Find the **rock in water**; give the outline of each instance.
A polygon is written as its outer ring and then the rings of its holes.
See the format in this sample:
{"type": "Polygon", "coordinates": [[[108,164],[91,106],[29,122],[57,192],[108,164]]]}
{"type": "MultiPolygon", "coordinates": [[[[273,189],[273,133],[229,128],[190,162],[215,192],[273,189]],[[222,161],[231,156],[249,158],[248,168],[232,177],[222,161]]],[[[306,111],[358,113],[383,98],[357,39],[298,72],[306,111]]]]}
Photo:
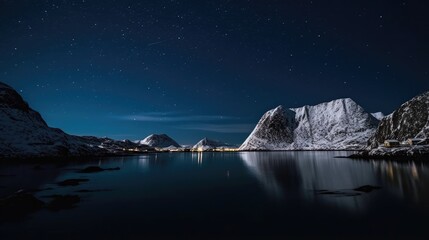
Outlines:
{"type": "Polygon", "coordinates": [[[27,214],[41,209],[44,207],[44,203],[35,197],[31,194],[23,191],[18,191],[18,192],[0,200],[0,220],[6,220],[10,218],[16,218],[27,214]]]}
{"type": "Polygon", "coordinates": [[[353,189],[355,191],[369,193],[375,190],[381,189],[382,188],[378,186],[364,185],[365,186],[361,186],[357,188],[353,189]]]}
{"type": "Polygon", "coordinates": [[[91,166],[87,167],[83,169],[78,171],[78,173],[94,173],[106,171],[111,171],[120,170],[120,168],[119,167],[111,168],[103,168],[96,166],[91,166]]]}
{"type": "Polygon", "coordinates": [[[81,184],[79,183],[87,182],[90,180],[88,179],[68,179],[57,183],[58,185],[63,187],[70,186],[77,186],[81,184]]]}
{"type": "Polygon", "coordinates": [[[48,203],[46,207],[50,210],[53,211],[59,211],[65,209],[70,209],[76,207],[76,204],[80,202],[80,197],[77,195],[53,195],[47,197],[52,198],[52,201],[48,203]]]}

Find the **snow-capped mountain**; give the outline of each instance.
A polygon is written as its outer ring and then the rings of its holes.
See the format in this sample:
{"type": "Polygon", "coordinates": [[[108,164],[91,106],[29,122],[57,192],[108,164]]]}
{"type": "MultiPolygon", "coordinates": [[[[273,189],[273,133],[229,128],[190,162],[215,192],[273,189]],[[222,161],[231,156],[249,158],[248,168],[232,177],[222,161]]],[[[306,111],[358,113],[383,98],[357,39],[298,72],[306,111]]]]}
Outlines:
{"type": "Polygon", "coordinates": [[[50,128],[42,118],[40,114],[29,107],[29,106],[16,91],[4,83],[0,83],[0,156],[5,157],[38,156],[76,155],[85,155],[99,152],[98,148],[92,147],[85,143],[81,138],[69,135],[58,129],[54,128],[50,128]]]}
{"type": "Polygon", "coordinates": [[[142,146],[132,143],[132,147],[128,142],[117,141],[105,138],[73,136],[65,133],[59,129],[49,127],[38,112],[34,111],[13,88],[3,83],[0,83],[0,157],[7,157],[11,158],[18,157],[40,157],[71,156],[92,156],[119,153],[124,152],[125,147],[130,148],[147,149],[147,146],[142,146]]]}
{"type": "Polygon", "coordinates": [[[205,138],[201,140],[191,148],[194,149],[201,151],[208,151],[221,148],[224,148],[233,147],[229,144],[225,143],[219,141],[213,140],[206,138],[205,138]]]}
{"type": "Polygon", "coordinates": [[[266,150],[285,149],[289,147],[293,142],[294,138],[293,131],[296,125],[295,116],[295,112],[288,109],[285,109],[281,106],[276,107],[276,108],[269,111],[264,114],[252,132],[242,145],[240,146],[239,150],[266,150]]]}
{"type": "Polygon", "coordinates": [[[417,96],[406,102],[391,114],[382,119],[374,135],[371,139],[370,142],[371,147],[374,148],[388,139],[393,139],[401,141],[407,140],[409,138],[425,138],[429,137],[429,92],[417,96]]]}
{"type": "Polygon", "coordinates": [[[375,113],[371,113],[372,116],[378,120],[380,121],[386,116],[381,112],[377,112],[375,113]]]}
{"type": "Polygon", "coordinates": [[[177,143],[177,142],[167,135],[165,134],[152,134],[142,140],[138,141],[138,143],[150,146],[151,147],[162,148],[166,148],[172,146],[178,148],[182,147],[177,143]]]}
{"type": "Polygon", "coordinates": [[[87,144],[103,149],[108,152],[111,153],[117,153],[133,151],[138,152],[150,151],[154,151],[154,148],[151,147],[147,145],[138,143],[135,143],[129,140],[116,140],[109,138],[105,137],[101,138],[90,136],[83,136],[78,138],[82,139],[82,140],[87,144]]]}
{"type": "Polygon", "coordinates": [[[370,114],[365,112],[363,108],[349,98],[345,98],[323,103],[313,106],[307,106],[285,110],[281,106],[267,112],[261,119],[253,131],[240,148],[240,150],[328,150],[351,149],[360,149],[364,147],[370,137],[375,131],[378,121],[370,114]]]}

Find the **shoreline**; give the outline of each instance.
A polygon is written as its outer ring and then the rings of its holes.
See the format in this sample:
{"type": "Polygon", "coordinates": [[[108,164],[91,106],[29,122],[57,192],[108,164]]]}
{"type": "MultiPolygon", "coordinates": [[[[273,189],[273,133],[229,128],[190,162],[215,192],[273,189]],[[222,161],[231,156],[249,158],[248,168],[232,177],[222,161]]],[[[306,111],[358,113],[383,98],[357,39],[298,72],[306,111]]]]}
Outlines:
{"type": "Polygon", "coordinates": [[[179,151],[158,151],[136,152],[107,153],[103,154],[85,155],[61,156],[26,156],[12,157],[0,156],[0,163],[12,162],[16,163],[20,162],[25,163],[45,163],[79,161],[87,161],[97,159],[104,159],[112,157],[126,157],[144,155],[163,153],[230,153],[253,152],[341,152],[356,152],[346,156],[337,156],[334,158],[344,158],[358,160],[376,160],[399,161],[429,161],[429,146],[423,148],[419,148],[419,150],[424,150],[424,152],[412,152],[413,148],[399,149],[403,151],[392,152],[383,152],[384,154],[378,152],[374,152],[374,150],[352,149],[317,149],[307,150],[303,149],[287,150],[240,150],[222,151],[218,150],[198,151],[187,150],[179,151]]]}

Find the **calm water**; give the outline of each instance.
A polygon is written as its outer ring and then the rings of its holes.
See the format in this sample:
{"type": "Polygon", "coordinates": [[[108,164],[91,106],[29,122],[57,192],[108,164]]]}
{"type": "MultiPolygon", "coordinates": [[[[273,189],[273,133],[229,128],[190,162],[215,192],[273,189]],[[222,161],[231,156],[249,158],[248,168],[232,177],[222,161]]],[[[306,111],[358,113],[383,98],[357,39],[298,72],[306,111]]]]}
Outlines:
{"type": "Polygon", "coordinates": [[[376,161],[360,161],[333,157],[351,154],[346,152],[251,152],[247,153],[168,153],[101,159],[83,163],[49,164],[37,167],[33,164],[0,164],[0,192],[3,196],[18,189],[53,188],[35,194],[39,198],[46,201],[46,195],[57,194],[79,194],[82,200],[75,208],[56,212],[42,210],[21,219],[0,223],[0,239],[50,239],[117,238],[128,239],[157,238],[250,238],[263,239],[287,236],[334,236],[340,238],[359,236],[427,237],[429,233],[429,165],[421,163],[399,163],[376,161]],[[120,166],[121,170],[87,174],[77,173],[77,169],[95,165],[107,168],[120,166]],[[90,181],[71,187],[59,187],[54,183],[71,178],[86,178],[90,181]],[[353,189],[363,185],[381,186],[381,189],[359,195],[353,189]],[[84,190],[109,190],[99,192],[75,193],[84,190]],[[320,194],[320,190],[335,191],[336,194],[320,194]]]}

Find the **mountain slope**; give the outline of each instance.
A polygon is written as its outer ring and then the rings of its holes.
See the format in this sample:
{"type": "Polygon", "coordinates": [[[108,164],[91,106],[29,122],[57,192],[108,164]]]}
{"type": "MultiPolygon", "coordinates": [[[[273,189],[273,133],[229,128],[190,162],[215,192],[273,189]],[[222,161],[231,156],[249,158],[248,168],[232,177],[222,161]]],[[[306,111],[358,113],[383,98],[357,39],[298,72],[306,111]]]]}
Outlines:
{"type": "Polygon", "coordinates": [[[141,144],[147,145],[151,147],[164,148],[172,146],[179,148],[181,147],[177,142],[167,135],[165,134],[152,134],[140,141],[137,141],[141,144]]]}
{"type": "Polygon", "coordinates": [[[294,131],[294,140],[293,149],[321,149],[325,150],[344,149],[358,149],[364,147],[368,139],[374,132],[378,122],[373,116],[363,111],[365,110],[350,98],[345,98],[331,101],[326,103],[322,103],[314,106],[306,106],[299,108],[291,109],[296,112],[296,119],[298,126],[294,131]]]}
{"type": "Polygon", "coordinates": [[[54,128],[50,128],[42,118],[40,114],[29,107],[29,106],[16,91],[4,83],[0,83],[0,156],[5,157],[9,157],[36,156],[40,157],[45,156],[58,156],[81,155],[86,155],[100,152],[99,149],[90,146],[83,140],[79,137],[72,136],[65,133],[59,129],[54,128]]]}
{"type": "Polygon", "coordinates": [[[284,109],[283,106],[279,106],[269,111],[264,114],[252,132],[242,145],[240,146],[239,150],[268,150],[283,149],[289,147],[290,144],[293,143],[293,130],[295,127],[295,113],[288,109],[284,109]]]}
{"type": "Polygon", "coordinates": [[[382,119],[374,135],[370,140],[370,146],[374,148],[383,143],[385,139],[395,139],[401,141],[403,141],[409,138],[427,138],[429,135],[429,92],[419,95],[404,103],[395,111],[382,119]]]}
{"type": "Polygon", "coordinates": [[[193,149],[197,149],[203,151],[214,150],[212,149],[223,148],[232,147],[231,145],[218,141],[213,140],[206,138],[205,138],[201,140],[191,148],[193,149]]]}
{"type": "Polygon", "coordinates": [[[299,108],[293,108],[286,111],[281,108],[280,112],[278,108],[269,111],[263,116],[258,124],[250,135],[240,148],[242,150],[326,150],[349,149],[360,149],[364,147],[368,139],[374,132],[378,121],[350,98],[345,98],[323,103],[313,106],[306,106],[299,108]]]}
{"type": "Polygon", "coordinates": [[[48,126],[39,113],[32,109],[12,87],[0,82],[0,158],[19,158],[48,157],[93,156],[127,153],[130,148],[134,151],[149,151],[153,149],[145,145],[136,144],[126,140],[122,141],[117,141],[109,138],[87,137],[83,137],[70,135],[57,128],[52,128],[48,126]]]}

